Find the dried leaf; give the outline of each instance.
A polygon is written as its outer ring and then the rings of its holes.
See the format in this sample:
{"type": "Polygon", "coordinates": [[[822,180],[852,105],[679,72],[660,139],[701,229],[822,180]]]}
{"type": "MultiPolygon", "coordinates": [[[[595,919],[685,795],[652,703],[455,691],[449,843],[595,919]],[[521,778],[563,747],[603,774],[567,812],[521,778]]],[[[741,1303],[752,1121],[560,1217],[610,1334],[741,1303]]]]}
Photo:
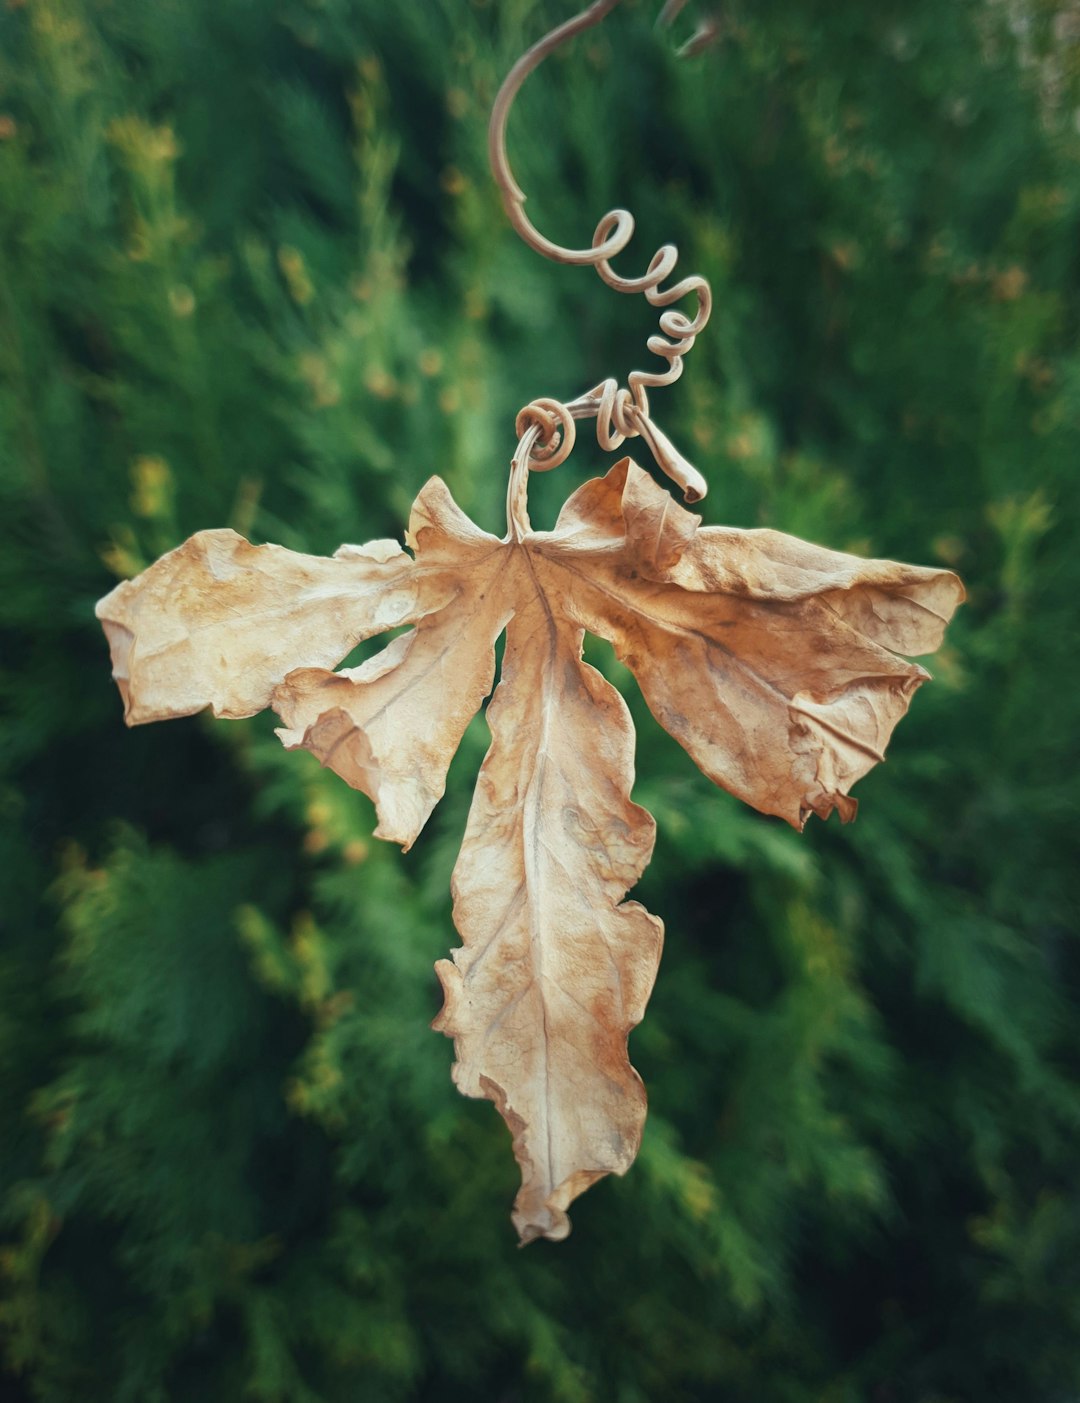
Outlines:
{"type": "Polygon", "coordinates": [[[525,578],[517,579],[520,606],[509,627],[501,681],[488,713],[493,743],[482,768],[453,882],[454,918],[465,945],[436,966],[447,1000],[435,1026],[455,1038],[455,1082],[465,1094],[493,1099],[512,1131],[524,1181],[512,1215],[523,1242],[542,1236],[560,1240],[569,1232],[566,1205],[604,1173],[626,1171],[637,1153],[646,1110],[644,1089],[627,1056],[627,1034],[641,1019],[654,981],[662,944],[662,924],[635,901],[619,905],[652,856],[654,820],[628,798],[633,778],[633,731],[624,701],[599,673],[581,661],[582,630],[555,617],[549,601],[525,578]]]}
{"type": "Polygon", "coordinates": [[[456,1041],[455,1082],[466,1095],[491,1098],[510,1127],[523,1178],[513,1217],[522,1241],[567,1236],[567,1205],[599,1176],[626,1171],[637,1152],[645,1114],[645,1091],[627,1056],[626,1035],[642,1019],[663,944],[661,923],[625,896],[650,860],[655,831],[651,817],[631,801],[633,732],[622,697],[580,657],[584,630],[607,638],[635,674],[652,712],[712,779],[758,808],[802,827],[809,813],[855,815],[850,786],[881,758],[890,734],[927,672],[897,655],[932,652],[964,591],[951,572],[843,556],[774,532],[705,527],[627,459],[571,496],[553,532],[532,532],[519,500],[505,541],[480,531],[459,511],[440,479],[430,479],[415,503],[408,538],[413,557],[386,542],[341,549],[331,561],[248,544],[230,531],[202,532],[99,603],[129,724],[186,714],[210,705],[217,715],[241,716],[271,704],[284,723],[279,735],[289,748],[305,748],[375,801],[379,836],[410,846],[444,791],[447,770],[466,726],[492,688],[495,641],[507,630],[502,676],[487,713],[493,740],[480,774],[453,883],[454,918],[464,944],[437,966],[446,1001],[435,1025],[456,1041]],[[358,641],[406,622],[415,626],[358,669],[332,671],[358,641]]]}
{"type": "Polygon", "coordinates": [[[199,532],[133,580],[123,582],[99,603],[97,610],[110,645],[114,675],[125,703],[125,720],[131,725],[188,715],[210,706],[216,716],[238,718],[253,715],[269,706],[273,689],[297,664],[332,664],[340,661],[358,642],[418,616],[413,560],[397,546],[395,554],[343,546],[334,559],[306,556],[272,545],[253,547],[231,529],[199,532]]]}

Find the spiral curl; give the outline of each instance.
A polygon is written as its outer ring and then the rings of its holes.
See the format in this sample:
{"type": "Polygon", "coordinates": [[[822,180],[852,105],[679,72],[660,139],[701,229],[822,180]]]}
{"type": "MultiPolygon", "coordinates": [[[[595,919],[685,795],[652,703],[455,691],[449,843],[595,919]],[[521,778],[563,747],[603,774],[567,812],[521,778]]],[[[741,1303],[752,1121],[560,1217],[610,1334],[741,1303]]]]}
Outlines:
{"type": "Polygon", "coordinates": [[[519,411],[515,421],[515,431],[522,442],[528,428],[535,427],[538,432],[527,452],[530,469],[534,471],[548,471],[566,460],[573,448],[576,437],[576,423],[568,407],[556,399],[543,397],[535,400],[519,411]]]}
{"type": "MultiPolygon", "coordinates": [[[[586,8],[546,34],[522,55],[507,74],[493,104],[489,128],[489,159],[511,225],[530,248],[555,262],[575,266],[593,266],[607,286],[622,293],[643,293],[652,306],[665,309],[692,293],[697,294],[697,311],[692,319],[677,309],[661,311],[658,333],[648,338],[648,350],[669,364],[664,372],[632,371],[624,388],[611,378],[567,405],[548,399],[535,401],[518,416],[518,436],[523,439],[522,425],[537,427],[523,459],[531,469],[546,470],[565,460],[574,442],[568,424],[572,419],[596,417],[598,442],[606,451],[618,448],[628,437],[642,436],[662,470],[682,487],[688,501],[701,500],[707,489],[703,478],[651,421],[647,390],[675,383],[683,372],[683,359],[708,321],[712,306],[710,287],[704,277],[691,275],[664,289],[660,285],[674,272],[679,255],[674,245],[664,245],[654,254],[643,276],[625,279],[613,270],[609,261],[626,248],[635,230],[634,217],[625,209],[612,210],[599,221],[589,249],[568,249],[541,235],[524,212],[525,195],[514,178],[506,152],[506,128],[510,109],[525,78],[556,48],[600,22],[621,0],[594,0],[586,8]]],[[[666,4],[660,23],[667,23],[679,7],[666,4]]]]}
{"type": "Polygon", "coordinates": [[[620,387],[615,378],[608,378],[590,392],[567,404],[548,398],[536,400],[519,413],[516,427],[520,438],[525,424],[536,423],[542,451],[533,450],[529,467],[544,471],[566,460],[575,439],[566,426],[578,418],[595,417],[598,444],[606,451],[615,451],[630,437],[644,437],[660,468],[682,488],[688,501],[699,501],[708,490],[703,478],[652,422],[647,390],[673,384],[683,373],[683,360],[708,322],[712,308],[711,288],[703,276],[691,275],[666,288],[660,287],[677,266],[678,250],[673,244],[664,245],[654,254],[645,273],[637,278],[621,277],[608,261],[624,249],[634,233],[634,219],[627,210],[613,210],[603,217],[594,233],[592,250],[575,253],[575,262],[593,264],[604,283],[620,293],[643,293],[652,306],[664,308],[692,293],[698,298],[694,318],[676,309],[662,311],[659,332],[647,340],[648,350],[669,363],[665,372],[632,371],[626,387],[620,387]]]}
{"type": "MultiPolygon", "coordinates": [[[[632,371],[628,379],[629,391],[621,392],[633,400],[644,415],[648,416],[647,389],[675,384],[683,372],[683,358],[693,347],[696,337],[707,325],[712,309],[711,289],[706,279],[699,275],[689,275],[667,289],[659,285],[675,271],[679,255],[675,244],[664,244],[653,256],[644,274],[636,278],[621,277],[611,266],[610,259],[626,247],[634,232],[634,219],[626,210],[613,210],[603,217],[594,232],[592,247],[600,254],[596,262],[597,272],[606,285],[617,291],[630,294],[643,293],[651,306],[666,308],[694,292],[698,299],[696,315],[691,319],[678,309],[662,311],[659,321],[660,335],[649,336],[647,344],[649,351],[670,363],[665,372],[632,371]]],[[[619,409],[617,394],[615,414],[622,416],[619,409]]]]}

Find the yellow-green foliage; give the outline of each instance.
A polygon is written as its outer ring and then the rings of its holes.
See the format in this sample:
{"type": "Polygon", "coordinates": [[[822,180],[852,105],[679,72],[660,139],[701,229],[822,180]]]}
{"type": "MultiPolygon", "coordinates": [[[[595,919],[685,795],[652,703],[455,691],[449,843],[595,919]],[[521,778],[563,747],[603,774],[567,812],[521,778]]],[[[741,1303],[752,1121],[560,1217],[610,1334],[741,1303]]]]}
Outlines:
{"type": "MultiPolygon", "coordinates": [[[[778,527],[833,546],[959,569],[972,597],[881,768],[863,782],[858,824],[793,833],[716,793],[630,696],[638,729],[638,798],[659,818],[660,842],[639,896],[668,921],[667,949],[649,1017],[631,1043],[652,1107],[638,1166],[583,1198],[568,1243],[516,1252],[506,1214],[515,1176],[498,1116],[452,1091],[431,963],[454,944],[447,885],[486,728],[469,730],[440,811],[408,857],[373,840],[371,806],[304,755],[285,755],[266,724],[183,721],[126,734],[92,607],[96,597],[198,528],[221,525],[312,552],[401,532],[411,497],[434,470],[482,525],[498,530],[516,409],[540,393],[569,397],[645,361],[651,314],[584,272],[538,262],[510,234],[485,171],[485,122],[497,82],[528,39],[574,8],[573,0],[182,0],[9,0],[0,18],[0,1311],[9,1397],[52,1403],[496,1403],[1056,1403],[1080,1391],[1080,1127],[1076,835],[1080,159],[1075,22],[1064,5],[963,0],[730,0],[723,46],[677,65],[639,0],[531,81],[510,126],[515,163],[540,228],[578,245],[612,204],[629,204],[641,230],[619,270],[636,274],[665,239],[713,281],[717,308],[678,388],[655,395],[656,416],[709,478],[708,520],[778,527]]],[[[571,487],[609,462],[584,435],[571,464],[535,482],[535,518],[545,525],[571,487]]],[[[687,33],[712,6],[692,0],[679,20],[687,33]]],[[[590,643],[591,658],[619,683],[611,652],[590,643]]]]}

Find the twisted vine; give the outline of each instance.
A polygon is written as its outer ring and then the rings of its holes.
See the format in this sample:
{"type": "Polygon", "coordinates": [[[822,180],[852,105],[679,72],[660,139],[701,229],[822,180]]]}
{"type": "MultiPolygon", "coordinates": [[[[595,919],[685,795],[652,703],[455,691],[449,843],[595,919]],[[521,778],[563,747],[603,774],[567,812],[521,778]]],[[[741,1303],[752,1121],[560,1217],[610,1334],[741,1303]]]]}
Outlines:
{"type": "Polygon", "coordinates": [[[662,470],[680,485],[688,502],[700,500],[708,490],[703,478],[652,422],[647,390],[674,384],[682,375],[684,358],[709,320],[712,307],[711,290],[706,278],[693,274],[666,288],[660,286],[675,271],[679,253],[673,244],[665,244],[654,254],[643,276],[624,278],[611,267],[611,260],[626,248],[636,228],[632,214],[624,209],[611,210],[597,224],[590,249],[572,250],[553,243],[538,232],[524,212],[525,196],[513,176],[506,152],[506,126],[511,106],[524,80],[556,47],[603,19],[621,0],[598,0],[542,38],[517,61],[502,84],[493,107],[489,129],[489,157],[510,223],[531,249],[554,261],[575,266],[593,266],[606,285],[621,293],[643,293],[651,306],[664,308],[659,319],[659,333],[648,337],[648,350],[669,363],[665,372],[632,370],[625,388],[611,377],[567,405],[547,398],[534,401],[518,415],[519,448],[514,461],[521,458],[526,426],[534,430],[526,457],[532,469],[547,470],[566,460],[575,439],[566,421],[594,416],[598,443],[607,451],[615,450],[629,437],[642,436],[662,470]],[[698,308],[693,319],[671,305],[694,292],[698,308]]]}

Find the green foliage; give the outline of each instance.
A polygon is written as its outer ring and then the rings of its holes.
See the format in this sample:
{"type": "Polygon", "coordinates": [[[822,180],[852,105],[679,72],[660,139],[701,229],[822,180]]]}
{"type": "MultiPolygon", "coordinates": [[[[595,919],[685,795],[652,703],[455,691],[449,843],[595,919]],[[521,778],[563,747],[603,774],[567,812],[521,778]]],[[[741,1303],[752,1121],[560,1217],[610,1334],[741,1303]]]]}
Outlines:
{"type": "MultiPolygon", "coordinates": [[[[539,263],[509,233],[485,170],[485,122],[496,84],[528,39],[573,8],[556,0],[385,5],[373,0],[12,1],[0,14],[0,1067],[0,1318],[10,1397],[48,1403],[165,1401],[619,1403],[1055,1403],[1080,1391],[1080,964],[1076,942],[1076,466],[1080,444],[1080,147],[1074,18],[1052,3],[813,0],[731,5],[724,45],[679,65],[651,29],[652,4],[631,3],[525,87],[509,139],[538,226],[577,245],[614,203],[639,214],[629,273],[668,238],[713,282],[718,308],[679,388],[656,397],[659,419],[710,479],[709,520],[778,527],[832,546],[959,568],[971,598],[882,768],[863,781],[859,823],[793,833],[714,791],[626,688],[639,731],[637,796],[659,819],[658,852],[637,894],[667,921],[667,948],[653,1004],[631,1047],[651,1094],[650,1122],[637,1166],[582,1199],[568,1243],[517,1253],[506,1214],[516,1179],[502,1122],[449,1085],[450,1046],[426,1027],[440,1004],[431,964],[454,943],[447,887],[487,729],[473,724],[430,829],[407,857],[371,840],[371,806],[305,756],[284,754],[266,722],[183,721],[126,734],[92,609],[95,598],[196,529],[220,524],[312,552],[400,532],[414,492],[436,470],[483,526],[498,530],[516,410],[538,393],[569,397],[642,361],[651,315],[586,273],[539,263]]],[[[568,466],[534,483],[537,521],[606,460],[585,438],[568,466]]],[[[598,667],[626,683],[609,650],[589,644],[598,667]]]]}

